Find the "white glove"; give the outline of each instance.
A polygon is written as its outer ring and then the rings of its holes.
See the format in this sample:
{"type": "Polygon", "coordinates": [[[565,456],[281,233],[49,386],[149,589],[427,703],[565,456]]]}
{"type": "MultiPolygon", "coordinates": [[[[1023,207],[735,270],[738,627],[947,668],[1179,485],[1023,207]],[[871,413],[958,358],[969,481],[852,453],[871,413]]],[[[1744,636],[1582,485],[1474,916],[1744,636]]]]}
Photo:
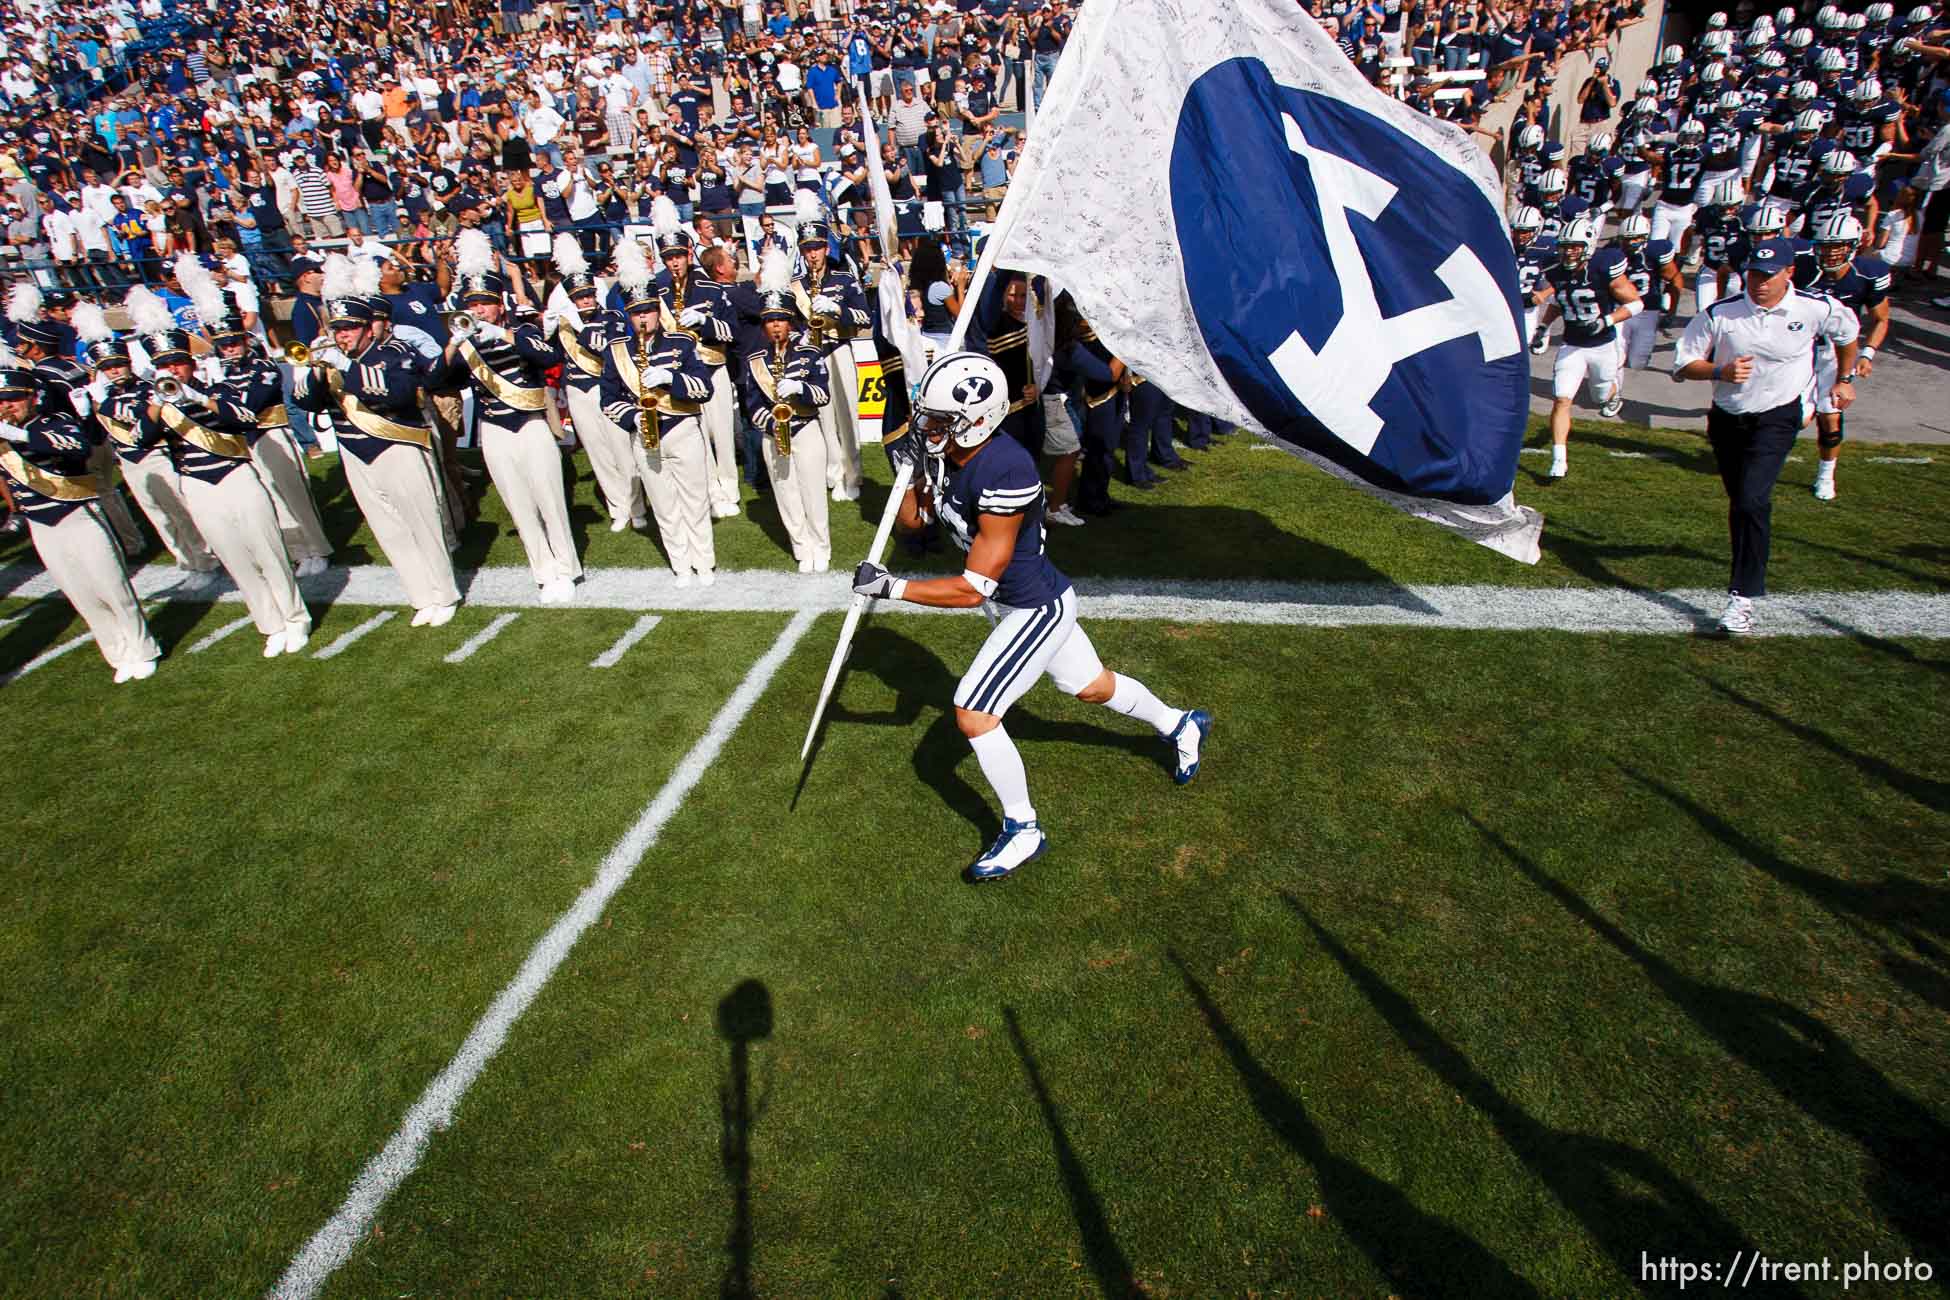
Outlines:
{"type": "Polygon", "coordinates": [[[221,361],[213,355],[207,355],[198,361],[197,370],[198,377],[205,382],[212,383],[221,383],[225,377],[221,361]]]}
{"type": "Polygon", "coordinates": [[[87,386],[86,390],[97,407],[101,406],[108,400],[110,388],[108,380],[104,377],[97,377],[87,386]]]}
{"type": "Polygon", "coordinates": [[[840,305],[835,299],[823,294],[814,298],[810,304],[814,313],[823,316],[838,316],[841,310],[840,305]]]}
{"type": "Polygon", "coordinates": [[[85,387],[77,387],[70,390],[70,401],[79,417],[86,418],[90,415],[93,407],[88,391],[85,387]]]}
{"type": "Polygon", "coordinates": [[[180,400],[200,404],[209,404],[209,399],[203,391],[191,385],[186,384],[181,387],[180,400]]]}
{"type": "Polygon", "coordinates": [[[804,394],[805,386],[800,380],[792,378],[781,379],[777,386],[778,396],[788,399],[804,394]]]}
{"type": "Polygon", "coordinates": [[[25,442],[29,436],[23,428],[0,420],[0,439],[4,439],[10,442],[25,442]]]}
{"type": "Polygon", "coordinates": [[[686,308],[679,318],[679,324],[688,329],[703,323],[710,318],[710,313],[705,307],[694,304],[686,308]]]}
{"type": "Polygon", "coordinates": [[[640,376],[643,387],[658,388],[668,387],[673,381],[672,372],[666,368],[660,367],[649,367],[640,372],[640,376]]]}
{"type": "Polygon", "coordinates": [[[507,330],[500,326],[480,320],[473,329],[473,337],[478,341],[494,342],[503,340],[509,337],[507,330]]]}

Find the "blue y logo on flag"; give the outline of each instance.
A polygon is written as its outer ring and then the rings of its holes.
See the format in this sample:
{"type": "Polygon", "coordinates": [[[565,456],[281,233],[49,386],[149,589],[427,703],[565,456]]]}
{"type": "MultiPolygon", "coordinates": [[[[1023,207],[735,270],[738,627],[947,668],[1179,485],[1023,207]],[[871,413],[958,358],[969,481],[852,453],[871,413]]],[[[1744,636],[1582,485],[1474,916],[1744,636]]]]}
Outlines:
{"type": "Polygon", "coordinates": [[[1263,61],[1242,57],[1212,67],[1193,85],[1181,110],[1171,167],[1172,204],[1192,305],[1205,341],[1227,382],[1266,427],[1396,490],[1473,502],[1493,502],[1509,490],[1528,407],[1528,368],[1520,334],[1514,256],[1495,207],[1462,171],[1387,121],[1335,98],[1276,84],[1263,61]]]}

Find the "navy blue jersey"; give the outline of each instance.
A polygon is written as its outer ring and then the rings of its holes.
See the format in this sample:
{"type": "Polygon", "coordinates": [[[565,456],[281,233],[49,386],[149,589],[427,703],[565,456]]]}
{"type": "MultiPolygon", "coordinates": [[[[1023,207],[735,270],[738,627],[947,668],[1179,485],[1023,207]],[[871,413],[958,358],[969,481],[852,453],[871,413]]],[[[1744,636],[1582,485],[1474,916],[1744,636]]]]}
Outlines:
{"type": "Polygon", "coordinates": [[[1678,145],[1667,152],[1661,182],[1661,199],[1670,205],[1681,206],[1692,204],[1704,166],[1704,157],[1699,149],[1678,145]]]}
{"type": "Polygon", "coordinates": [[[1809,291],[1826,294],[1854,311],[1860,324],[1866,327],[1865,313],[1887,301],[1892,282],[1892,273],[1889,267],[1878,258],[1863,256],[1855,258],[1839,277],[1821,272],[1811,286],[1800,286],[1809,291]]]}
{"type": "Polygon", "coordinates": [[[993,600],[1011,608],[1036,608],[1055,601],[1071,588],[1071,581],[1054,566],[1045,553],[1044,490],[1034,459],[1013,437],[996,436],[983,443],[966,463],[958,468],[946,462],[946,483],[936,492],[939,511],[957,545],[966,551],[972,545],[980,514],[1021,515],[1022,521],[1008,565],[1000,576],[993,600]]]}
{"type": "Polygon", "coordinates": [[[1623,167],[1623,160],[1612,156],[1597,156],[1587,153],[1572,160],[1569,169],[1569,192],[1594,206],[1610,201],[1612,196],[1614,180],[1623,167]]]}
{"type": "Polygon", "coordinates": [[[19,442],[0,442],[0,477],[10,486],[17,508],[29,518],[50,525],[94,500],[100,486],[90,468],[90,457],[101,436],[90,427],[65,414],[47,413],[32,416],[23,427],[25,438],[19,442]]]}
{"type": "Polygon", "coordinates": [[[1540,234],[1525,247],[1517,252],[1517,265],[1520,291],[1528,308],[1530,297],[1543,285],[1545,272],[1557,262],[1557,247],[1554,239],[1540,234]]]}
{"type": "Polygon", "coordinates": [[[1628,247],[1620,249],[1625,255],[1625,276],[1648,304],[1655,304],[1661,300],[1653,294],[1654,283],[1662,279],[1664,268],[1672,263],[1676,254],[1670,240],[1648,241],[1637,247],[1628,247]]]}
{"type": "Polygon", "coordinates": [[[1866,224],[1867,209],[1874,196],[1874,175],[1858,171],[1846,177],[1840,187],[1818,181],[1805,188],[1797,203],[1810,228],[1824,219],[1838,212],[1849,212],[1866,224]]]}
{"type": "Polygon", "coordinates": [[[1541,218],[1541,223],[1538,234],[1539,239],[1554,241],[1561,234],[1565,219],[1557,203],[1537,203],[1531,205],[1537,208],[1541,218]]]}
{"type": "Polygon", "coordinates": [[[1541,152],[1533,150],[1519,154],[1518,158],[1521,192],[1526,195],[1534,194],[1536,185],[1545,168],[1541,152]]]}
{"type": "Polygon", "coordinates": [[[1899,107],[1890,101],[1880,101],[1863,110],[1850,108],[1841,113],[1841,146],[1866,161],[1880,143],[1883,129],[1902,115],[1899,107]]]}
{"type": "Polygon", "coordinates": [[[1732,254],[1743,233],[1737,214],[1734,210],[1704,206],[1697,215],[1693,227],[1703,266],[1716,270],[1731,263],[1732,254]]]}
{"type": "Polygon", "coordinates": [[[1609,317],[1619,304],[1612,291],[1612,282],[1625,272],[1625,255],[1615,247],[1595,251],[1586,264],[1575,269],[1556,263],[1545,274],[1554,292],[1553,300],[1563,321],[1563,341],[1566,346],[1589,347],[1612,342],[1616,337],[1616,327],[1609,317]]]}
{"type": "Polygon", "coordinates": [[[1771,197],[1792,201],[1808,184],[1816,161],[1811,142],[1798,144],[1791,141],[1780,148],[1773,157],[1773,171],[1767,191],[1771,197]]]}
{"type": "Polygon", "coordinates": [[[1708,123],[1704,150],[1709,166],[1716,170],[1737,165],[1743,137],[1741,129],[1733,117],[1716,117],[1708,123]]]}

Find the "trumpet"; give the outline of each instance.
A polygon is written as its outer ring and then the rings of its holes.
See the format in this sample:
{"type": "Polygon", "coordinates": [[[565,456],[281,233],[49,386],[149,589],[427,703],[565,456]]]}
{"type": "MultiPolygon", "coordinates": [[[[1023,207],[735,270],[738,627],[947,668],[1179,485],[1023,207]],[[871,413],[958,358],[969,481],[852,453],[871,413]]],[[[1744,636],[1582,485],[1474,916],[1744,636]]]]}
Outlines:
{"type": "Polygon", "coordinates": [[[314,358],[312,349],[302,342],[294,341],[284,346],[282,354],[286,361],[297,367],[305,367],[313,364],[314,358]]]}
{"type": "Polygon", "coordinates": [[[457,339],[466,339],[473,333],[477,325],[476,318],[470,313],[463,311],[457,311],[448,314],[444,321],[451,336],[457,339]]]}
{"type": "Polygon", "coordinates": [[[182,396],[185,386],[182,381],[172,375],[165,374],[156,379],[153,386],[156,399],[160,402],[175,402],[182,396]]]}

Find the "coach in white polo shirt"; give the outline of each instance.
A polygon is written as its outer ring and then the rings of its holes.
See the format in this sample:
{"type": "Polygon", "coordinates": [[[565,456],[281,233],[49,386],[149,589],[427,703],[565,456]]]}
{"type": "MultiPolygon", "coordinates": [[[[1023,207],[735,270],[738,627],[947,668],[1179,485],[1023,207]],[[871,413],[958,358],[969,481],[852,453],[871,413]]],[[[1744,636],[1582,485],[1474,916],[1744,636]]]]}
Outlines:
{"type": "Polygon", "coordinates": [[[1744,635],[1754,631],[1752,600],[1765,594],[1765,574],[1769,551],[1772,490],[1800,429],[1813,414],[1815,341],[1824,336],[1836,347],[1839,377],[1832,394],[1838,411],[1853,403],[1858,327],[1854,312],[1825,294],[1803,292],[1793,287],[1794,247],[1785,238],[1755,244],[1744,265],[1746,293],[1718,301],[1692,320],[1676,348],[1675,379],[1712,379],[1716,384],[1706,429],[1728,497],[1732,561],[1729,602],[1716,630],[1720,635],[1744,635]]]}

